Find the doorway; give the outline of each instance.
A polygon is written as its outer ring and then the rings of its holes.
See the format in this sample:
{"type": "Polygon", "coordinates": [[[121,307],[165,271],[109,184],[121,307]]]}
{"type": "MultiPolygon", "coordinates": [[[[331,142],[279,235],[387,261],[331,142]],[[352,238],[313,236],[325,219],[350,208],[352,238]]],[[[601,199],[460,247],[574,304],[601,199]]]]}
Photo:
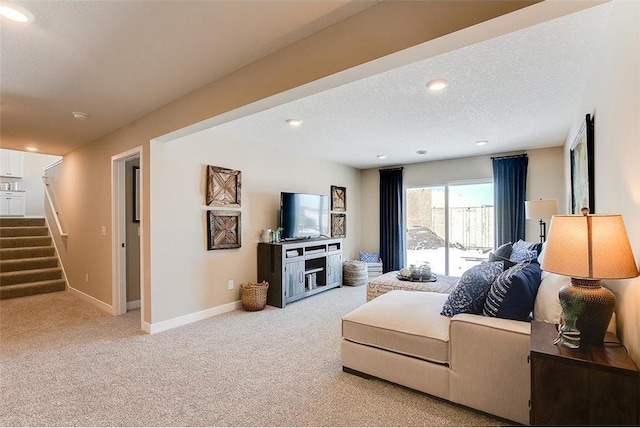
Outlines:
{"type": "Polygon", "coordinates": [[[144,221],[142,207],[142,180],[143,174],[142,147],[138,147],[112,157],[112,213],[113,289],[113,315],[120,315],[130,310],[140,308],[141,316],[141,329],[144,321],[144,299],[142,269],[142,241],[144,221]]]}

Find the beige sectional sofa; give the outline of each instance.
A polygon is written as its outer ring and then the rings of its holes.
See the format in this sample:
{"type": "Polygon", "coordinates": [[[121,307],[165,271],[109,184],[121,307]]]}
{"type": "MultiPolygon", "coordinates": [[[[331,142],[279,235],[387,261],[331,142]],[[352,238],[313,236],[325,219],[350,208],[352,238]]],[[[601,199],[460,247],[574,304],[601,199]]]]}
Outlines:
{"type": "MultiPolygon", "coordinates": [[[[530,323],[470,314],[459,314],[450,318],[439,314],[448,295],[443,293],[401,290],[395,289],[377,297],[343,317],[341,350],[343,370],[355,374],[380,378],[516,422],[523,424],[529,424],[530,370],[528,360],[530,341],[530,323]]],[[[534,319],[558,323],[561,312],[557,298],[558,289],[571,280],[567,277],[544,273],[535,302],[534,319]]],[[[609,329],[615,332],[615,319],[609,329]]]]}

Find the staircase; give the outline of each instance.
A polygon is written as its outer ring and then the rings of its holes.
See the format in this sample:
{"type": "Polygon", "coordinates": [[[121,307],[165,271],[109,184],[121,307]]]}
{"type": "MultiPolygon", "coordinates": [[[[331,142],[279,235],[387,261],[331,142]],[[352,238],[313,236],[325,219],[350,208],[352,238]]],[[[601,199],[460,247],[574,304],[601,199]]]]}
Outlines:
{"type": "Polygon", "coordinates": [[[44,218],[0,218],[0,299],[6,299],[31,295],[65,290],[65,282],[44,218]]]}

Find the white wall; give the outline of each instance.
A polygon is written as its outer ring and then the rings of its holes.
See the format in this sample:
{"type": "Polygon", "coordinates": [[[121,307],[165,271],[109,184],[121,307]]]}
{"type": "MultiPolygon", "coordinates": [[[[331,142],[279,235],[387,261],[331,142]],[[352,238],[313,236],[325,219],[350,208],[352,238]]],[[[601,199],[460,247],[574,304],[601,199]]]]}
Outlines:
{"type": "MultiPolygon", "coordinates": [[[[564,214],[567,212],[565,208],[566,202],[564,187],[564,154],[562,145],[557,147],[537,150],[532,150],[528,152],[529,159],[527,185],[527,200],[548,199],[558,199],[558,214],[564,214]]],[[[532,220],[526,220],[526,239],[532,241],[539,241],[540,229],[539,224],[539,220],[534,219],[532,220]]],[[[547,234],[549,230],[550,219],[542,219],[546,222],[547,234]]]]}
{"type": "Polygon", "coordinates": [[[44,185],[42,179],[45,167],[61,159],[61,156],[48,155],[36,153],[24,152],[23,154],[24,164],[23,162],[24,172],[22,178],[7,178],[3,177],[0,182],[8,182],[17,181],[19,190],[25,190],[25,215],[30,216],[43,216],[45,199],[44,190],[44,185]]]}
{"type": "MultiPolygon", "coordinates": [[[[598,60],[581,106],[581,110],[576,114],[575,123],[565,145],[566,187],[567,194],[570,188],[569,167],[569,146],[586,113],[593,113],[595,118],[595,213],[619,213],[623,216],[637,264],[640,259],[640,24],[640,2],[615,0],[603,43],[599,50],[598,60]]],[[[636,363],[640,366],[640,278],[627,280],[607,281],[607,285],[617,296],[618,333],[636,363]]]]}
{"type": "MultiPolygon", "coordinates": [[[[472,157],[412,164],[404,166],[403,185],[407,187],[442,184],[473,180],[493,179],[493,172],[491,156],[476,156],[472,157]]],[[[564,204],[562,167],[563,163],[563,147],[545,148],[526,151],[529,158],[527,181],[527,199],[537,198],[552,199],[558,199],[560,207],[564,204]]],[[[379,169],[369,169],[362,171],[362,250],[379,252],[379,169]]],[[[539,231],[537,220],[527,220],[526,239],[532,241],[538,241],[539,231]]]]}
{"type": "Polygon", "coordinates": [[[257,280],[257,243],[262,229],[277,227],[281,191],[312,193],[330,195],[330,185],[344,186],[347,190],[347,235],[343,247],[345,259],[353,258],[359,249],[360,235],[360,172],[355,169],[321,160],[311,159],[302,154],[288,153],[234,139],[210,129],[167,143],[151,143],[151,187],[150,200],[151,230],[152,320],[153,324],[216,307],[239,300],[239,284],[257,280]],[[207,251],[206,240],[206,213],[209,208],[205,204],[206,164],[242,171],[241,248],[207,251]],[[232,279],[235,283],[235,290],[227,290],[227,281],[232,279]]]}

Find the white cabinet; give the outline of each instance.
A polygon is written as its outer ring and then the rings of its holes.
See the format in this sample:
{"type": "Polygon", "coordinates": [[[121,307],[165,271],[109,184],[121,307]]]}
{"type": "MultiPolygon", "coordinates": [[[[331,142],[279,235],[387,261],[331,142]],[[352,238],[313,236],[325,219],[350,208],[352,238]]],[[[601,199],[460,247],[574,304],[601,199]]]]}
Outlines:
{"type": "Polygon", "coordinates": [[[342,254],[340,253],[335,254],[327,255],[327,285],[342,284],[342,254]]]}
{"type": "Polygon", "coordinates": [[[19,151],[3,149],[0,149],[0,176],[6,177],[19,178],[23,177],[24,171],[24,153],[19,151]]]}
{"type": "Polygon", "coordinates": [[[25,192],[0,191],[0,216],[25,216],[25,192]]]}

